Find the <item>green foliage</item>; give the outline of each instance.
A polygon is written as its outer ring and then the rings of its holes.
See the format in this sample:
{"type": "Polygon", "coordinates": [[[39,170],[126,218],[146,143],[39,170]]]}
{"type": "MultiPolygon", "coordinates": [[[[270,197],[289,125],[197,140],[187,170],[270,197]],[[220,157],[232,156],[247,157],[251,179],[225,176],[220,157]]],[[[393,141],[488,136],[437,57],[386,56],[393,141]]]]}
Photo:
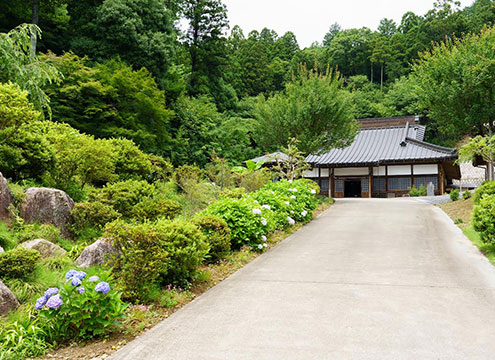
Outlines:
{"type": "Polygon", "coordinates": [[[90,194],[90,199],[93,200],[98,201],[111,206],[119,213],[126,217],[132,217],[134,207],[139,203],[145,199],[151,197],[155,194],[155,187],[145,181],[130,180],[128,181],[122,181],[111,184],[108,184],[101,189],[95,190],[90,194]]]}
{"type": "Polygon", "coordinates": [[[485,243],[495,243],[495,195],[489,194],[490,195],[485,195],[479,199],[478,203],[474,207],[472,218],[473,225],[475,230],[480,233],[481,240],[485,243]]]}
{"type": "Polygon", "coordinates": [[[462,195],[463,199],[466,200],[467,200],[472,197],[472,195],[471,191],[467,190],[463,192],[462,195]]]}
{"type": "Polygon", "coordinates": [[[37,239],[44,239],[54,243],[61,241],[60,229],[53,225],[49,224],[44,224],[34,223],[32,224],[24,224],[15,227],[15,234],[19,242],[23,242],[32,240],[37,239]]]}
{"type": "Polygon", "coordinates": [[[26,358],[39,357],[46,353],[52,346],[47,340],[49,328],[37,317],[33,315],[30,309],[24,311],[21,317],[15,321],[2,323],[0,321],[0,359],[5,360],[17,360],[26,358]]]}
{"type": "MultiPolygon", "coordinates": [[[[42,321],[46,321],[51,326],[50,337],[53,341],[59,342],[69,339],[90,339],[105,335],[114,328],[118,320],[124,317],[125,310],[127,306],[121,301],[121,293],[111,288],[107,294],[94,290],[99,282],[90,282],[87,277],[82,280],[81,286],[73,286],[70,281],[59,284],[59,294],[62,299],[63,303],[58,309],[52,309],[45,307],[39,312],[39,316],[42,321]],[[84,292],[81,293],[77,290],[83,288],[84,292]]],[[[112,279],[105,275],[100,276],[100,281],[110,282],[112,279]]]]}
{"type": "Polygon", "coordinates": [[[452,190],[449,194],[449,198],[450,196],[451,201],[457,201],[459,199],[460,193],[458,189],[456,189],[452,190]]]}
{"type": "Polygon", "coordinates": [[[203,232],[209,245],[209,251],[207,259],[208,263],[214,263],[225,258],[230,252],[231,241],[230,236],[230,230],[226,222],[221,217],[206,215],[194,217],[193,221],[194,225],[203,232]]]}
{"type": "Polygon", "coordinates": [[[307,163],[303,154],[299,150],[297,146],[298,141],[294,138],[289,140],[287,147],[282,149],[282,153],[286,156],[283,158],[277,158],[277,163],[276,170],[282,179],[286,179],[290,181],[297,179],[302,177],[305,172],[312,167],[307,163]]]}
{"type": "Polygon", "coordinates": [[[230,198],[239,199],[243,197],[246,193],[246,189],[241,187],[237,187],[235,188],[226,188],[221,191],[219,196],[222,198],[230,198]]]}
{"type": "Polygon", "coordinates": [[[182,165],[177,168],[173,175],[173,181],[181,190],[185,191],[190,184],[195,184],[199,183],[203,175],[203,171],[199,167],[195,165],[182,165]]]}
{"type": "Polygon", "coordinates": [[[209,180],[210,180],[215,184],[221,188],[224,189],[232,186],[234,181],[232,175],[231,169],[226,160],[215,156],[210,163],[206,165],[205,173],[209,180]]]}
{"type": "Polygon", "coordinates": [[[478,205],[480,204],[480,200],[485,196],[491,195],[495,195],[495,181],[485,181],[481,186],[476,189],[473,199],[474,204],[478,205]]]}
{"type": "Polygon", "coordinates": [[[31,274],[35,269],[36,264],[40,257],[40,253],[38,251],[31,249],[26,249],[22,247],[19,247],[0,254],[0,278],[23,278],[31,274]]]}
{"type": "MultiPolygon", "coordinates": [[[[23,90],[28,92],[30,101],[34,104],[39,111],[45,109],[51,117],[50,102],[49,97],[42,88],[50,83],[60,81],[60,73],[50,64],[43,60],[38,59],[30,41],[41,35],[41,30],[36,25],[30,24],[23,24],[7,33],[0,33],[0,83],[12,82],[16,84],[23,90]]],[[[1,93],[7,89],[3,88],[0,92],[1,93]]]]}
{"type": "Polygon", "coordinates": [[[175,58],[176,46],[176,34],[173,21],[175,16],[172,12],[168,2],[161,0],[101,0],[99,1],[78,1],[69,3],[69,13],[75,15],[70,17],[71,41],[70,48],[74,50],[77,54],[86,55],[98,61],[111,59],[118,55],[122,60],[131,65],[136,69],[146,68],[157,78],[162,88],[174,92],[176,97],[185,85],[177,86],[181,79],[175,78],[173,62],[175,58]]]}
{"type": "Polygon", "coordinates": [[[139,220],[149,219],[152,220],[159,218],[172,219],[179,215],[182,211],[182,207],[177,201],[164,199],[160,199],[146,198],[135,205],[130,213],[132,218],[139,220]]]}
{"type": "Polygon", "coordinates": [[[21,125],[35,120],[39,118],[40,114],[28,100],[28,95],[27,91],[22,91],[17,85],[10,83],[4,84],[0,83],[0,130],[11,127],[15,129],[21,125]]]}
{"type": "Polygon", "coordinates": [[[464,145],[459,149],[459,158],[458,162],[474,161],[478,158],[480,158],[484,161],[490,164],[495,165],[495,136],[477,136],[464,145]]]}
{"type": "Polygon", "coordinates": [[[218,216],[226,222],[231,232],[231,245],[232,249],[239,249],[244,245],[249,245],[254,247],[261,243],[261,239],[265,232],[262,223],[262,216],[252,213],[253,205],[241,199],[224,198],[210,205],[205,212],[206,214],[218,216]]]}
{"type": "Polygon", "coordinates": [[[156,82],[145,68],[136,71],[121,61],[115,60],[89,67],[87,58],[80,58],[71,53],[67,53],[61,57],[49,56],[50,61],[64,74],[64,81],[60,87],[52,87],[47,91],[51,99],[54,119],[59,122],[64,122],[81,131],[99,138],[121,137],[132,140],[144,151],[163,154],[169,149],[170,141],[168,130],[169,122],[173,115],[172,111],[166,109],[164,92],[158,88],[156,82]]]}
{"type": "Polygon", "coordinates": [[[114,270],[117,274],[121,285],[124,289],[125,298],[133,300],[146,300],[155,284],[159,282],[182,284],[190,280],[196,271],[197,266],[201,263],[208,252],[208,246],[202,232],[192,224],[184,221],[173,221],[161,220],[157,222],[147,222],[135,225],[127,224],[121,221],[117,221],[107,225],[105,235],[114,239],[114,246],[119,249],[122,255],[115,259],[114,270]]]}
{"type": "Polygon", "coordinates": [[[420,187],[419,188],[415,188],[414,186],[410,189],[410,193],[409,191],[410,196],[415,197],[426,196],[427,194],[427,190],[424,185],[420,185],[420,187]]]}
{"type": "Polygon", "coordinates": [[[461,39],[451,40],[438,44],[430,51],[423,53],[419,62],[413,66],[414,75],[418,86],[417,94],[422,105],[428,109],[428,115],[438,126],[440,132],[458,139],[467,134],[487,134],[486,124],[493,128],[494,96],[491,91],[494,80],[495,34],[495,28],[486,28],[479,34],[468,34],[461,39]]]}
{"type": "Polygon", "coordinates": [[[245,189],[246,192],[252,192],[257,190],[261,188],[273,179],[274,175],[271,171],[265,168],[260,168],[262,169],[252,171],[248,170],[244,170],[239,172],[234,173],[234,180],[237,187],[245,189]]]}
{"type": "Polygon", "coordinates": [[[167,271],[162,274],[161,282],[165,284],[172,284],[185,285],[195,275],[197,268],[203,261],[209,250],[209,246],[203,233],[193,224],[189,222],[180,220],[173,221],[159,220],[155,225],[160,235],[160,246],[169,256],[169,261],[167,271]]]}
{"type": "Polygon", "coordinates": [[[119,285],[123,290],[124,298],[133,301],[147,301],[148,295],[163,273],[166,273],[169,263],[169,255],[161,246],[161,235],[159,230],[155,227],[153,223],[146,222],[142,224],[133,225],[127,224],[120,220],[107,224],[106,229],[105,236],[113,239],[113,244],[120,252],[122,255],[114,259],[114,265],[113,270],[118,277],[119,285]]]}
{"type": "Polygon", "coordinates": [[[113,206],[99,201],[86,201],[88,202],[76,203],[71,213],[73,219],[72,230],[79,235],[87,229],[90,228],[95,228],[99,230],[103,229],[104,225],[117,219],[122,216],[119,212],[115,210],[113,206]]]}
{"type": "Polygon", "coordinates": [[[5,250],[9,250],[13,248],[14,248],[18,241],[14,234],[10,231],[9,231],[8,227],[5,223],[1,222],[0,223],[0,247],[1,247],[5,250]]]}
{"type": "Polygon", "coordinates": [[[342,82],[339,74],[328,71],[324,76],[301,66],[298,73],[298,78],[287,84],[284,92],[273,96],[266,100],[261,96],[256,106],[256,117],[258,124],[256,131],[256,139],[263,148],[268,151],[273,150],[277,147],[287,144],[291,138],[299,139],[299,148],[305,154],[314,153],[331,149],[335,147],[344,147],[351,144],[357,132],[357,123],[353,121],[347,95],[341,90],[342,82]],[[278,129],[273,131],[267,129],[278,129]]]}

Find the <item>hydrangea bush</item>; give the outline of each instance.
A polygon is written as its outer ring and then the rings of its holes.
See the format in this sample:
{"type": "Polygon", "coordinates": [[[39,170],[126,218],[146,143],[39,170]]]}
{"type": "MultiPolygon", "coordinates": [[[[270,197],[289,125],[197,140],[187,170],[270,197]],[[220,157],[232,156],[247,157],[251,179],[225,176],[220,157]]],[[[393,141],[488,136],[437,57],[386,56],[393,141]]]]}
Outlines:
{"type": "Polygon", "coordinates": [[[312,211],[319,205],[316,195],[319,191],[318,186],[307,180],[297,180],[293,182],[283,180],[275,183],[270,183],[253,193],[245,195],[240,199],[222,199],[210,205],[204,212],[218,216],[225,220],[231,230],[232,248],[237,249],[244,245],[248,245],[260,252],[266,248],[266,235],[278,229],[283,229],[294,224],[298,221],[303,223],[312,219],[312,211]]]}
{"type": "Polygon", "coordinates": [[[87,274],[82,271],[71,270],[66,273],[65,282],[58,287],[49,288],[36,302],[34,308],[39,311],[38,316],[41,320],[49,324],[52,330],[50,336],[55,342],[73,338],[80,338],[87,339],[102,335],[109,331],[112,327],[118,324],[118,320],[123,317],[127,305],[122,302],[120,293],[110,288],[108,273],[103,273],[102,278],[95,276],[87,278],[87,274]]]}

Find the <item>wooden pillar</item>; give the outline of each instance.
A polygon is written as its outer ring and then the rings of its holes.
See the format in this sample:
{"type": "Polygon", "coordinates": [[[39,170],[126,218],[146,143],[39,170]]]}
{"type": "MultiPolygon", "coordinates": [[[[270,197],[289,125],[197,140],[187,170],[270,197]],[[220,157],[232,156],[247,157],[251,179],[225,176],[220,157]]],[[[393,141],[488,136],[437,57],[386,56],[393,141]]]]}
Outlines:
{"type": "Polygon", "coordinates": [[[445,179],[444,175],[443,166],[440,164],[438,164],[438,183],[440,195],[443,195],[445,192],[445,179]]]}
{"type": "Polygon", "coordinates": [[[334,169],[328,168],[328,196],[331,197],[332,195],[332,170],[334,169]]]}
{"type": "Polygon", "coordinates": [[[373,181],[372,183],[373,171],[373,167],[369,167],[369,174],[368,178],[369,182],[369,198],[373,197],[372,196],[372,187],[373,181]]]}
{"type": "Polygon", "coordinates": [[[385,186],[387,197],[388,197],[389,188],[388,183],[388,167],[389,166],[385,165],[385,182],[386,182],[385,186]]]}
{"type": "Polygon", "coordinates": [[[411,189],[414,185],[414,166],[415,165],[411,164],[411,185],[410,187],[411,189]]]}
{"type": "Polygon", "coordinates": [[[321,184],[322,186],[321,181],[321,167],[318,167],[318,184],[320,188],[320,194],[321,192],[321,184]]]}

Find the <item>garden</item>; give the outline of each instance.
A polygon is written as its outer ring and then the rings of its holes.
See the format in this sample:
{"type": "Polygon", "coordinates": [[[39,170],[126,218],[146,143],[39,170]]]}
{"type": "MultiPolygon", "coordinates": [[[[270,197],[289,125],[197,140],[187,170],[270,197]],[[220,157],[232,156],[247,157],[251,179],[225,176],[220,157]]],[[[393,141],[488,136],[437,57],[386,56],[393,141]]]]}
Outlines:
{"type": "MultiPolygon", "coordinates": [[[[49,351],[63,351],[70,344],[86,345],[99,344],[101,352],[111,351],[172,313],[312,219],[314,214],[331,204],[332,200],[319,195],[319,186],[311,180],[293,179],[296,174],[282,171],[283,164],[271,169],[249,161],[245,167],[232,167],[223,159],[216,157],[202,169],[193,165],[174,167],[160,157],[143,153],[132,141],[120,139],[99,140],[79,132],[66,125],[41,121],[19,125],[29,127],[29,133],[42,138],[51,157],[51,166],[44,169],[42,177],[33,177],[30,171],[36,159],[26,156],[26,169],[18,166],[9,173],[10,181],[0,176],[0,202],[3,207],[8,199],[4,221],[0,222],[0,277],[5,295],[10,292],[12,308],[0,321],[0,359],[20,359],[41,356],[49,351]]],[[[306,164],[300,163],[299,170],[304,169],[306,164]]]]}

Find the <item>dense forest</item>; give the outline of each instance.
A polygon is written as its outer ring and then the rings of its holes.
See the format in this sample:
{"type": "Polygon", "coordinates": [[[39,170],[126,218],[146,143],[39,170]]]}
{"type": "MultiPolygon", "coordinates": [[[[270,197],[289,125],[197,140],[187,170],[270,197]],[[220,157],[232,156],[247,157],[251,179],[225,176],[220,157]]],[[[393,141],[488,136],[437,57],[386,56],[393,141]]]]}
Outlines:
{"type": "MultiPolygon", "coordinates": [[[[477,0],[470,6],[462,8],[452,0],[440,0],[424,15],[405,12],[399,25],[385,17],[374,32],[367,28],[343,29],[337,24],[330,25],[324,39],[318,39],[308,48],[301,49],[293,32],[279,34],[268,28],[246,34],[237,26],[229,26],[228,10],[221,0],[39,0],[0,3],[0,33],[12,35],[21,23],[36,23],[40,30],[31,30],[31,42],[37,53],[26,64],[35,59],[39,72],[15,76],[4,68],[0,74],[0,82],[13,82],[29,93],[29,99],[44,116],[56,122],[62,122],[96,138],[122,137],[134,141],[143,151],[165,157],[174,165],[187,164],[206,165],[214,154],[235,163],[285,145],[290,138],[298,134],[293,123],[283,121],[288,117],[305,116],[304,100],[283,119],[276,120],[277,106],[282,107],[295,99],[308,97],[311,91],[290,89],[290,85],[305,77],[320,76],[336,88],[328,91],[327,98],[339,97],[341,111],[348,117],[358,118],[418,114],[425,115],[424,121],[429,123],[429,139],[451,145],[464,135],[473,133],[472,128],[451,130],[445,123],[445,114],[438,114],[417,94],[424,92],[420,85],[423,79],[414,76],[416,61],[436,44],[461,38],[468,34],[476,34],[495,23],[495,5],[491,0],[477,0]],[[280,127],[276,135],[266,128],[280,127]]],[[[317,133],[320,127],[308,128],[305,124],[299,128],[317,133]]],[[[328,145],[337,146],[347,143],[343,141],[328,145]]],[[[310,146],[302,147],[309,151],[314,149],[310,146]]]]}

